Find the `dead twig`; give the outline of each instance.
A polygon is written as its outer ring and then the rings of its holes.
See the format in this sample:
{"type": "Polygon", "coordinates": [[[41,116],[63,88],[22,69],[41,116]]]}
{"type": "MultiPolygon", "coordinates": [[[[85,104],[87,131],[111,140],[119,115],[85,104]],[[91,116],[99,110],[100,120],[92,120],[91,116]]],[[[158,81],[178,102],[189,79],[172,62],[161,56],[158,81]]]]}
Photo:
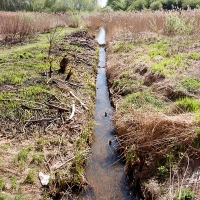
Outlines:
{"type": "Polygon", "coordinates": [[[28,106],[24,104],[21,104],[21,107],[25,109],[32,110],[44,110],[41,108],[37,108],[28,106]]]}
{"type": "Polygon", "coordinates": [[[64,111],[68,112],[69,110],[65,108],[60,107],[52,104],[46,103],[46,104],[49,108],[53,108],[59,110],[60,111],[64,111]]]}
{"type": "Polygon", "coordinates": [[[79,102],[85,110],[89,110],[85,104],[71,91],[70,90],[70,94],[79,101],[79,102]]]}
{"type": "Polygon", "coordinates": [[[53,121],[60,119],[58,118],[54,119],[56,118],[42,118],[42,119],[28,120],[24,121],[27,122],[39,122],[46,121],[50,121],[55,120],[53,121]]]}
{"type": "Polygon", "coordinates": [[[75,111],[75,103],[76,102],[72,101],[72,112],[69,118],[70,120],[74,117],[75,111]]]}

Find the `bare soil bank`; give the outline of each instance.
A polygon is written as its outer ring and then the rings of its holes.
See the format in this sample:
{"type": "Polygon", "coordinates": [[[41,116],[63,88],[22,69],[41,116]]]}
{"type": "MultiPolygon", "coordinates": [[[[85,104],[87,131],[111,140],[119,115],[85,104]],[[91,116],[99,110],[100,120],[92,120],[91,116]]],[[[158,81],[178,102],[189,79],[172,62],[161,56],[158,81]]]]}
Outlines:
{"type": "Polygon", "coordinates": [[[130,38],[125,35],[117,38],[109,44],[107,63],[107,75],[110,89],[111,101],[115,109],[115,113],[114,118],[116,131],[120,145],[120,151],[123,153],[126,160],[126,169],[127,175],[133,186],[140,186],[144,199],[200,199],[199,186],[200,131],[200,122],[199,120],[200,112],[200,49],[199,36],[184,38],[184,41],[177,36],[172,38],[155,34],[144,34],[136,38],[130,38]]]}

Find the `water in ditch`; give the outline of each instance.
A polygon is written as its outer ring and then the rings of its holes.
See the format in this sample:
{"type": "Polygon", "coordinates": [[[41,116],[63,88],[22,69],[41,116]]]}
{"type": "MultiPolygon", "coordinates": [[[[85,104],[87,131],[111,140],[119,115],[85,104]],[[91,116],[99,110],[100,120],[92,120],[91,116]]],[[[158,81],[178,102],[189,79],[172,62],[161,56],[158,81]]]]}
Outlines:
{"type": "Polygon", "coordinates": [[[120,160],[120,156],[114,151],[117,147],[117,143],[115,139],[114,132],[114,128],[112,120],[113,109],[110,103],[109,94],[107,85],[106,68],[106,56],[105,47],[102,46],[105,44],[105,31],[102,27],[97,38],[100,45],[99,60],[97,77],[96,84],[96,104],[94,116],[95,118],[95,126],[94,135],[95,139],[94,143],[92,147],[92,153],[88,161],[86,170],[86,174],[87,180],[91,185],[91,189],[85,192],[80,199],[105,200],[123,200],[135,199],[128,186],[125,179],[124,164],[120,160]]]}

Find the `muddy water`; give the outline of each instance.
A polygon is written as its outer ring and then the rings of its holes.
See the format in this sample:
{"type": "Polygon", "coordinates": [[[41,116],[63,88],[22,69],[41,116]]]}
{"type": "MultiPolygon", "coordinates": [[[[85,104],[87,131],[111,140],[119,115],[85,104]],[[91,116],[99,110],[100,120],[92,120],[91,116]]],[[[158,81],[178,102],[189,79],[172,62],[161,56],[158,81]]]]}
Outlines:
{"type": "MultiPolygon", "coordinates": [[[[117,147],[117,143],[115,139],[113,127],[113,123],[111,120],[113,109],[110,103],[109,94],[107,85],[106,70],[105,68],[106,64],[106,55],[104,47],[100,47],[99,62],[99,66],[97,75],[96,88],[96,96],[95,119],[95,139],[94,143],[92,147],[92,154],[87,164],[86,175],[88,181],[93,187],[85,193],[80,199],[105,200],[123,200],[135,199],[131,192],[126,184],[124,169],[124,164],[120,160],[119,156],[114,152],[117,147]]],[[[101,38],[100,45],[105,44],[105,36],[101,38]]]]}

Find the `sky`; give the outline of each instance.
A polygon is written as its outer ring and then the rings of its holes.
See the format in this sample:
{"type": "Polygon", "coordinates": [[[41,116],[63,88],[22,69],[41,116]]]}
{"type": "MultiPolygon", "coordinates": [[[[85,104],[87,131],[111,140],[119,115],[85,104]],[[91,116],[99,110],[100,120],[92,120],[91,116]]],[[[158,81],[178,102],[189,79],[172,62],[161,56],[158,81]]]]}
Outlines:
{"type": "Polygon", "coordinates": [[[104,7],[106,6],[107,0],[98,0],[98,2],[99,6],[104,7]]]}

